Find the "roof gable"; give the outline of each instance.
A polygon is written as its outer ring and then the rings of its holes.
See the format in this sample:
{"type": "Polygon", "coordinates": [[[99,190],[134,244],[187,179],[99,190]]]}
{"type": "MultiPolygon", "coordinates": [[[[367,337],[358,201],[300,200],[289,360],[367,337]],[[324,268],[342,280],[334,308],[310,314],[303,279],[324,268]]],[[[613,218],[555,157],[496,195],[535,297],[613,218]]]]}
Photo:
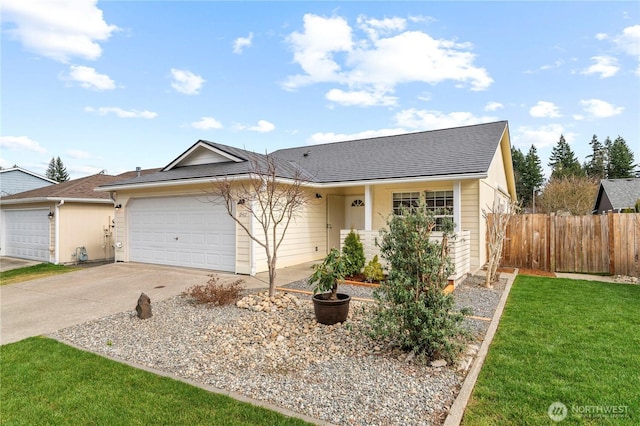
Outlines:
{"type": "Polygon", "coordinates": [[[601,180],[597,198],[593,211],[599,210],[604,194],[608,198],[613,210],[617,211],[628,208],[633,208],[637,200],[640,200],[640,178],[630,178],[626,179],[609,179],[601,180]]]}
{"type": "Polygon", "coordinates": [[[177,167],[195,166],[197,165],[233,162],[237,163],[246,161],[246,159],[233,154],[227,149],[221,149],[222,145],[212,143],[207,141],[200,140],[161,170],[168,171],[177,167]]]}

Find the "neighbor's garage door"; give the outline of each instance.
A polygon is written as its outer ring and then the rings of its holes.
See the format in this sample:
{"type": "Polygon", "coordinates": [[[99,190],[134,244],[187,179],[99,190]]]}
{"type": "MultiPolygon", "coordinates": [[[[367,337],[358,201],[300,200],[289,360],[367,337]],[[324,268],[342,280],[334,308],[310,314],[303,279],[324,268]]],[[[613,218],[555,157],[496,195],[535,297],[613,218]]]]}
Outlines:
{"type": "Polygon", "coordinates": [[[209,202],[206,198],[184,197],[164,197],[160,198],[148,198],[132,200],[128,207],[129,231],[129,261],[209,269],[235,272],[235,222],[228,215],[223,205],[209,202]]]}
{"type": "Polygon", "coordinates": [[[32,209],[28,210],[3,210],[3,229],[5,234],[4,239],[5,249],[3,254],[12,257],[49,262],[50,258],[49,246],[50,240],[50,220],[48,217],[49,209],[32,209]]]}

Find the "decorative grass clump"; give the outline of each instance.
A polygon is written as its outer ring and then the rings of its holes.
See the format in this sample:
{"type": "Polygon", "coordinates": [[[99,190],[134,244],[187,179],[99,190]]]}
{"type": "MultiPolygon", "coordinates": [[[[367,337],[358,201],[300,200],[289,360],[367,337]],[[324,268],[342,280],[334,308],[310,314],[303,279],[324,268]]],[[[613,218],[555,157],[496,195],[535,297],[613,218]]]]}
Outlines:
{"type": "Polygon", "coordinates": [[[185,290],[182,294],[191,297],[196,304],[204,304],[210,306],[220,306],[232,304],[236,302],[241,298],[243,290],[242,285],[244,281],[240,279],[226,284],[219,282],[219,277],[215,275],[209,275],[210,278],[206,285],[195,285],[185,290]]]}

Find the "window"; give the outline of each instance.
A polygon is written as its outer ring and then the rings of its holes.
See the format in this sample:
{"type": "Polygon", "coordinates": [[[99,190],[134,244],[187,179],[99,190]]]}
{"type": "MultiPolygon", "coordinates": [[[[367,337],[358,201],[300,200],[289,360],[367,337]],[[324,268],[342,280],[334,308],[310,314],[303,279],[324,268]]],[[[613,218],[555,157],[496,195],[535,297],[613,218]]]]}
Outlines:
{"type": "Polygon", "coordinates": [[[449,217],[453,222],[453,210],[454,202],[453,191],[424,191],[423,193],[417,192],[397,193],[393,193],[393,213],[398,215],[402,214],[402,208],[414,208],[419,206],[421,194],[425,197],[426,208],[432,212],[436,221],[435,231],[441,231],[444,220],[449,217]]]}
{"type": "Polygon", "coordinates": [[[413,208],[418,207],[420,198],[420,192],[409,192],[407,193],[393,193],[393,213],[397,215],[402,215],[402,208],[413,208]]]}
{"type": "Polygon", "coordinates": [[[356,199],[351,203],[351,207],[364,207],[364,202],[360,199],[356,199]]]}
{"type": "Polygon", "coordinates": [[[426,206],[428,210],[432,211],[436,220],[436,231],[442,231],[442,226],[445,218],[450,218],[453,222],[453,208],[454,204],[453,197],[453,191],[425,191],[425,196],[426,206]]]}

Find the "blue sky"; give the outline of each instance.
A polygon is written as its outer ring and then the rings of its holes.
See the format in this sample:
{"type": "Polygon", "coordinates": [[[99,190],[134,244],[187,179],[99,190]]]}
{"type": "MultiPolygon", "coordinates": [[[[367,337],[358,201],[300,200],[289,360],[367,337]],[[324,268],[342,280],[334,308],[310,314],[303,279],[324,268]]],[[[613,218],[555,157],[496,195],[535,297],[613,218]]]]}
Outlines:
{"type": "Polygon", "coordinates": [[[545,167],[552,147],[563,133],[582,162],[588,153],[591,137],[623,136],[640,161],[640,7],[637,2],[194,2],[2,0],[0,167],[18,166],[43,174],[51,157],[60,156],[73,179],[106,170],[110,175],[133,169],[165,166],[200,138],[259,152],[301,145],[451,127],[508,119],[512,144],[525,152],[534,143],[545,167]]]}

